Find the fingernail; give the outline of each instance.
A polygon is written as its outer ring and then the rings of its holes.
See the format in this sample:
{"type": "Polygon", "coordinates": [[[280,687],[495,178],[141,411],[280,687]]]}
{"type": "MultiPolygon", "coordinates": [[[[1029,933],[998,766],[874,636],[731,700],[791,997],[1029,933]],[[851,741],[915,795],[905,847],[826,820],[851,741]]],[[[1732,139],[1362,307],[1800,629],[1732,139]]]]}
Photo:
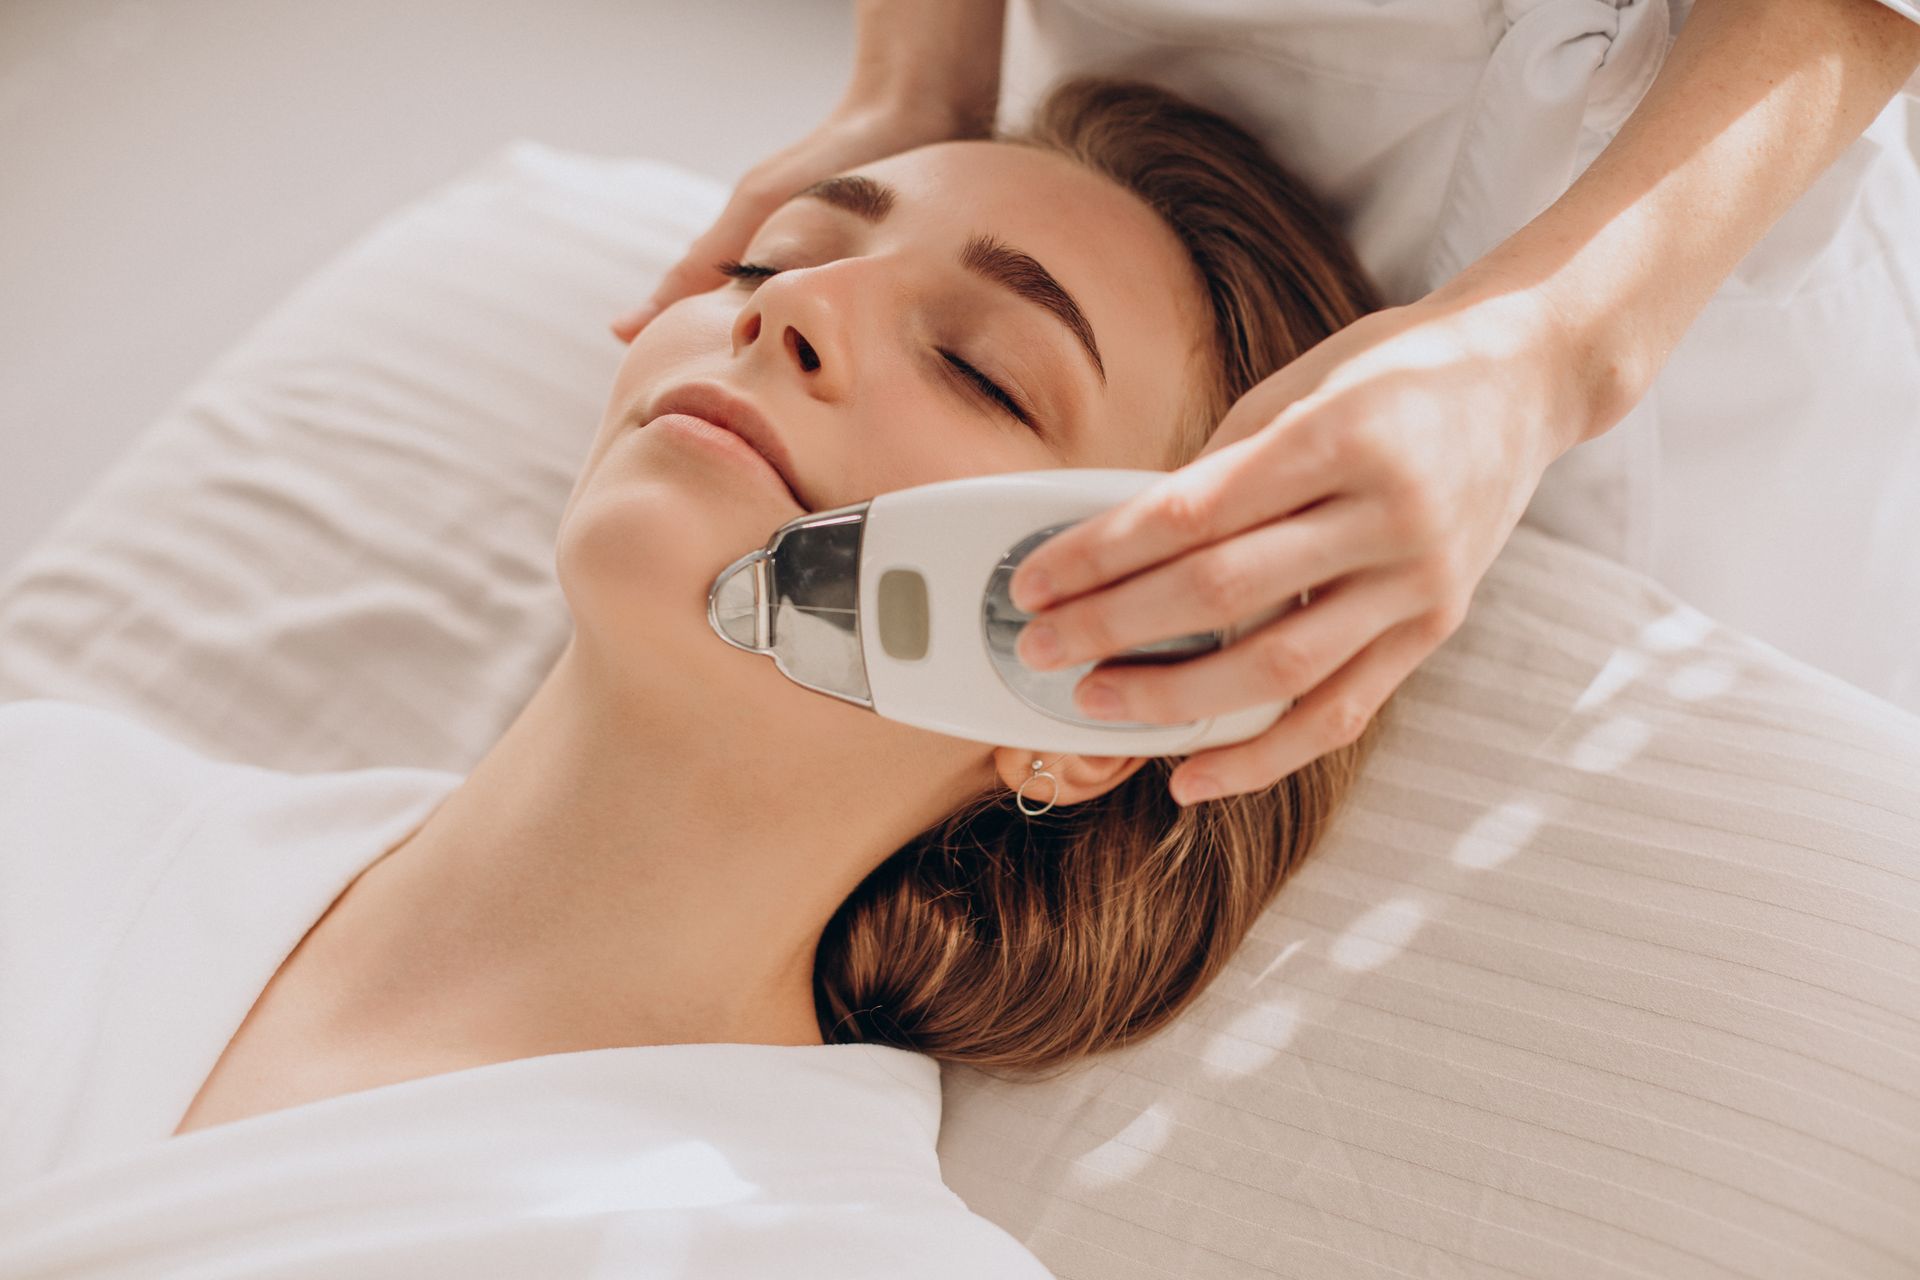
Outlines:
{"type": "Polygon", "coordinates": [[[1100,683],[1083,686],[1078,694],[1079,704],[1084,711],[1096,717],[1106,719],[1117,718],[1122,712],[1121,698],[1113,686],[1100,683]]]}
{"type": "Polygon", "coordinates": [[[1188,778],[1179,783],[1175,789],[1175,801],[1184,806],[1218,797],[1222,792],[1215,780],[1203,775],[1188,778]]]}
{"type": "Polygon", "coordinates": [[[1039,623],[1029,625],[1024,628],[1019,644],[1022,661],[1031,668],[1040,669],[1054,665],[1060,659],[1062,651],[1058,635],[1050,625],[1039,623]]]}
{"type": "Polygon", "coordinates": [[[1034,572],[1019,580],[1012,590],[1013,602],[1026,613],[1036,613],[1045,608],[1052,602],[1052,588],[1049,580],[1044,573],[1034,572]]]}

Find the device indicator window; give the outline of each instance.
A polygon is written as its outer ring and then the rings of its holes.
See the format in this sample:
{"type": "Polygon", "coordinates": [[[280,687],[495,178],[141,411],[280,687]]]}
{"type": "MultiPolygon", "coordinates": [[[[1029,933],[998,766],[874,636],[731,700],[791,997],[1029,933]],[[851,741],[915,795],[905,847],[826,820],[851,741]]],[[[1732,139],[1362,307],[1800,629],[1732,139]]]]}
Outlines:
{"type": "Polygon", "coordinates": [[[927,586],[921,575],[914,570],[890,569],[883,573],[878,583],[879,635],[883,651],[891,658],[902,661],[915,661],[925,658],[929,645],[929,615],[927,586]]]}

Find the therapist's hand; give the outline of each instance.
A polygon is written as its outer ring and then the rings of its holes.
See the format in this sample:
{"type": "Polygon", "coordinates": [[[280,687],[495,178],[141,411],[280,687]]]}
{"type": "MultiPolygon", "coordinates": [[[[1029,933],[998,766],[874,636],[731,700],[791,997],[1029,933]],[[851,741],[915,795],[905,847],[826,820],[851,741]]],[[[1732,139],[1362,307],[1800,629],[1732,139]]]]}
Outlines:
{"type": "Polygon", "coordinates": [[[1546,467],[1589,429],[1590,399],[1573,377],[1572,341],[1544,303],[1518,292],[1471,300],[1429,298],[1362,317],[1256,385],[1234,404],[1199,457],[1138,496],[1049,539],[1022,564],[1010,584],[1015,604],[1030,612],[1058,600],[1023,630],[1017,651],[1031,667],[1053,669],[1111,657],[1123,649],[1243,621],[1312,589],[1311,602],[1207,655],[1172,664],[1096,666],[1077,686],[1076,702],[1089,715],[1095,686],[1117,695],[1110,718],[1174,724],[1289,697],[1299,699],[1270,729],[1253,739],[1196,753],[1171,775],[1173,796],[1180,803],[1262,789],[1357,737],[1406,676],[1461,625],[1476,586],[1522,516],[1546,467]],[[1043,623],[1058,637],[1056,656],[1043,663],[1035,646],[1043,623]]]}
{"type": "Polygon", "coordinates": [[[714,265],[723,260],[741,258],[756,231],[774,209],[799,191],[824,178],[901,151],[963,135],[964,130],[953,114],[931,103],[923,108],[911,103],[853,100],[837,108],[808,135],[755,165],[741,179],[715,223],[691,243],[684,256],[664,276],[646,304],[612,321],[609,328],[622,343],[630,343],[652,317],[681,298],[713,289],[728,281],[714,265]]]}

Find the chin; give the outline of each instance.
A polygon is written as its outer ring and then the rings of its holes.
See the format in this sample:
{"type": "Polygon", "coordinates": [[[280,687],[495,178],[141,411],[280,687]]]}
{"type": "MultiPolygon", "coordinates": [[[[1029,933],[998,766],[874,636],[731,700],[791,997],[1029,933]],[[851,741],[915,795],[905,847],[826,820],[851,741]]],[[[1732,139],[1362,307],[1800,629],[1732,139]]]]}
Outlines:
{"type": "Polygon", "coordinates": [[[707,594],[715,578],[735,559],[764,544],[775,528],[792,514],[782,504],[742,501],[743,496],[695,487],[686,475],[624,477],[620,485],[587,485],[565,512],[555,540],[555,572],[579,639],[608,656],[617,670],[658,666],[658,650],[669,650],[675,669],[689,662],[725,664],[721,671],[736,675],[748,668],[773,667],[764,659],[734,649],[713,632],[707,620],[707,594]]]}

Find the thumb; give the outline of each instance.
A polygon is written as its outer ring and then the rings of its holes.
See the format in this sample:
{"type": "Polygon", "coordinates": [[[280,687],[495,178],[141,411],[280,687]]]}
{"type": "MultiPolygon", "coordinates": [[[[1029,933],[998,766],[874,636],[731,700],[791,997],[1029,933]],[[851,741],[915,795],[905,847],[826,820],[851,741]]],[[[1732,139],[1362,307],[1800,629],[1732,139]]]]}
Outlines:
{"type": "Polygon", "coordinates": [[[1204,444],[1191,461],[1197,463],[1202,459],[1221,452],[1253,435],[1273,417],[1273,413],[1263,413],[1248,400],[1251,392],[1234,403],[1216,425],[1204,444]]]}
{"type": "Polygon", "coordinates": [[[624,344],[631,344],[639,332],[662,309],[649,302],[613,320],[609,326],[611,333],[624,344]]]}
{"type": "Polygon", "coordinates": [[[608,327],[622,343],[631,343],[641,329],[667,307],[680,299],[715,287],[727,279],[713,265],[719,257],[709,257],[697,241],[694,247],[664,275],[647,302],[614,320],[608,327]]]}
{"type": "Polygon", "coordinates": [[[1195,457],[1195,461],[1248,441],[1270,427],[1278,427],[1282,419],[1295,420],[1311,412],[1317,378],[1306,360],[1297,358],[1247,389],[1228,409],[1195,457]]]}

